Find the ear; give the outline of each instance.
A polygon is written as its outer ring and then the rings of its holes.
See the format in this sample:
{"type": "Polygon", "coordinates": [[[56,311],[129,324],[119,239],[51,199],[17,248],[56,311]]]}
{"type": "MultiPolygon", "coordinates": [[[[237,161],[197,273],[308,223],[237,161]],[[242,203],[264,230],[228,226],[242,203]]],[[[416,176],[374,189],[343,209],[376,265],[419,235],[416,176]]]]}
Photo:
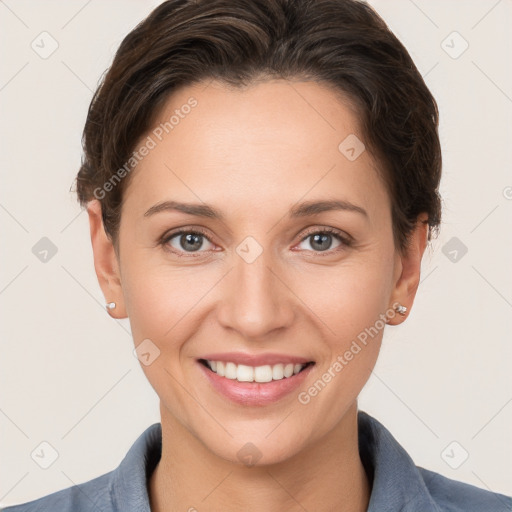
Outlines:
{"type": "Polygon", "coordinates": [[[107,310],[111,316],[118,319],[127,317],[122,290],[121,279],[119,268],[119,264],[113,243],[106,233],[104,228],[102,216],[101,204],[97,199],[90,201],[87,205],[87,211],[89,218],[91,242],[93,250],[95,271],[101,288],[105,298],[105,303],[115,302],[116,308],[107,310]]]}
{"type": "Polygon", "coordinates": [[[392,294],[390,300],[391,308],[393,311],[398,303],[407,308],[407,312],[403,315],[396,313],[394,317],[389,319],[387,323],[390,325],[397,325],[403,322],[411,309],[420,280],[421,261],[428,241],[428,217],[426,213],[423,213],[418,216],[414,230],[410,235],[407,247],[401,252],[397,253],[397,262],[395,276],[395,282],[392,294]]]}

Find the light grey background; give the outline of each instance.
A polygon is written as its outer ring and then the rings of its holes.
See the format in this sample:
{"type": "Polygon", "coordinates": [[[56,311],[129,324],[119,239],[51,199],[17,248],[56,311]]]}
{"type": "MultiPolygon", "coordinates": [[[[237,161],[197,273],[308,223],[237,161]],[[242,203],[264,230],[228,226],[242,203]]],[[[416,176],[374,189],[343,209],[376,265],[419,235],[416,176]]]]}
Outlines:
{"type": "MultiPolygon", "coordinates": [[[[0,192],[1,265],[0,269],[1,345],[0,372],[0,504],[5,505],[26,501],[90,479],[115,468],[138,435],[159,418],[158,400],[134,357],[128,321],[113,321],[103,309],[104,300],[94,273],[86,212],[81,212],[70,189],[81,159],[81,133],[92,93],[124,36],[160,1],[97,0],[47,1],[0,0],[0,37],[2,65],[0,71],[0,169],[2,181],[0,192]],[[39,253],[45,236],[57,247],[56,255],[39,253]],[[59,456],[47,470],[41,468],[53,451],[43,441],[54,447],[59,456]],[[53,38],[59,47],[45,59],[35,52],[50,52],[53,38]],[[46,453],[35,462],[30,455],[46,453]]],[[[444,168],[442,187],[444,218],[441,234],[425,257],[422,282],[412,314],[403,326],[387,328],[379,362],[360,398],[360,408],[380,419],[418,464],[445,476],[512,495],[512,381],[510,377],[512,317],[512,177],[511,173],[512,109],[512,4],[510,0],[375,0],[371,1],[410,52],[440,106],[444,168]]]]}

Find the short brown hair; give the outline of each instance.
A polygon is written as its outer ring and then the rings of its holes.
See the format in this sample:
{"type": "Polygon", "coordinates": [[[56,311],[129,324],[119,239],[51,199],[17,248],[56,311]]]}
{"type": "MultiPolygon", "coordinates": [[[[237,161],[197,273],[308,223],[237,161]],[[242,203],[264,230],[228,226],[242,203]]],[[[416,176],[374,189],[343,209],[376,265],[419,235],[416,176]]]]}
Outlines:
{"type": "Polygon", "coordinates": [[[94,198],[100,199],[105,230],[113,241],[117,241],[123,193],[129,179],[125,179],[99,198],[97,193],[129,159],[139,140],[151,127],[151,121],[170,94],[179,87],[211,79],[242,88],[260,78],[304,79],[326,83],[350,99],[357,108],[364,143],[382,169],[392,204],[393,233],[397,247],[403,249],[420,213],[428,213],[429,235],[440,225],[441,205],[438,191],[441,172],[441,151],[438,130],[439,115],[436,102],[405,48],[373,9],[363,1],[353,0],[168,0],[157,7],[125,37],[91,101],[82,139],[84,154],[76,180],[78,200],[82,206],[94,198]]]}

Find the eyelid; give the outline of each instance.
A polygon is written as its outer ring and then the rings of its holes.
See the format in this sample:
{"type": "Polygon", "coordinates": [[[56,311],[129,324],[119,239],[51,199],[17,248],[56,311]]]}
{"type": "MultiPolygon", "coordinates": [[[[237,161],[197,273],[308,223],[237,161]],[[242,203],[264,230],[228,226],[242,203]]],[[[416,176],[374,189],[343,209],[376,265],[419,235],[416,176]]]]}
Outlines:
{"type": "Polygon", "coordinates": [[[167,240],[179,234],[188,233],[197,233],[203,235],[210,240],[208,232],[200,227],[184,226],[179,228],[176,228],[165,233],[161,238],[161,240],[167,240]]]}
{"type": "Polygon", "coordinates": [[[316,226],[312,228],[307,230],[303,235],[300,242],[304,241],[307,237],[313,234],[321,234],[326,233],[330,234],[335,235],[344,243],[348,245],[352,244],[354,240],[349,234],[343,231],[336,228],[328,227],[320,227],[316,226]]]}

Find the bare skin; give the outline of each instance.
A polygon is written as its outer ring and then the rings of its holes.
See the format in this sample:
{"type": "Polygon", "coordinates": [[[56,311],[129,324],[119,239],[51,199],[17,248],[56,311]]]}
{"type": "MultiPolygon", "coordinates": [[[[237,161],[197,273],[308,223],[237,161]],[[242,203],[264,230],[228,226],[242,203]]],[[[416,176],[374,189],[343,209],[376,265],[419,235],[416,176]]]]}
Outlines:
{"type": "Polygon", "coordinates": [[[174,92],[154,123],[164,122],[192,96],[198,103],[138,164],[125,191],[117,249],[104,232],[99,201],[93,200],[88,208],[96,272],[107,302],[117,302],[112,317],[129,318],[136,347],[148,338],[161,352],[151,365],[141,367],[160,398],[163,448],[161,460],[148,483],[152,511],[316,511],[366,512],[371,489],[358,452],[357,397],[375,366],[382,339],[382,329],[338,372],[331,370],[338,356],[345,354],[357,336],[385,314],[389,324],[397,325],[406,318],[393,313],[393,304],[400,303],[410,309],[419,283],[421,259],[427,242],[426,216],[420,216],[407,251],[399,251],[393,240],[390,198],[368,150],[351,162],[337,147],[349,134],[360,134],[356,113],[329,88],[319,83],[272,80],[239,91],[216,82],[192,85],[174,92]],[[251,354],[276,353],[303,357],[315,363],[299,389],[264,406],[238,405],[219,393],[204,376],[198,359],[209,353],[237,351],[251,354]],[[169,200],[210,205],[222,213],[223,220],[170,210],[144,215],[152,206],[169,200]],[[301,202],[340,200],[352,207],[292,217],[289,212],[301,202]],[[250,235],[263,252],[250,264],[237,253],[237,247],[250,235]],[[298,392],[305,392],[330,369],[332,377],[326,386],[306,403],[299,401],[298,392]],[[262,455],[254,466],[246,466],[236,454],[250,441],[262,455]],[[170,238],[180,228],[204,231],[194,252],[181,234],[170,238]],[[323,246],[315,243],[314,235],[329,227],[343,238],[328,233],[323,246]]]}

